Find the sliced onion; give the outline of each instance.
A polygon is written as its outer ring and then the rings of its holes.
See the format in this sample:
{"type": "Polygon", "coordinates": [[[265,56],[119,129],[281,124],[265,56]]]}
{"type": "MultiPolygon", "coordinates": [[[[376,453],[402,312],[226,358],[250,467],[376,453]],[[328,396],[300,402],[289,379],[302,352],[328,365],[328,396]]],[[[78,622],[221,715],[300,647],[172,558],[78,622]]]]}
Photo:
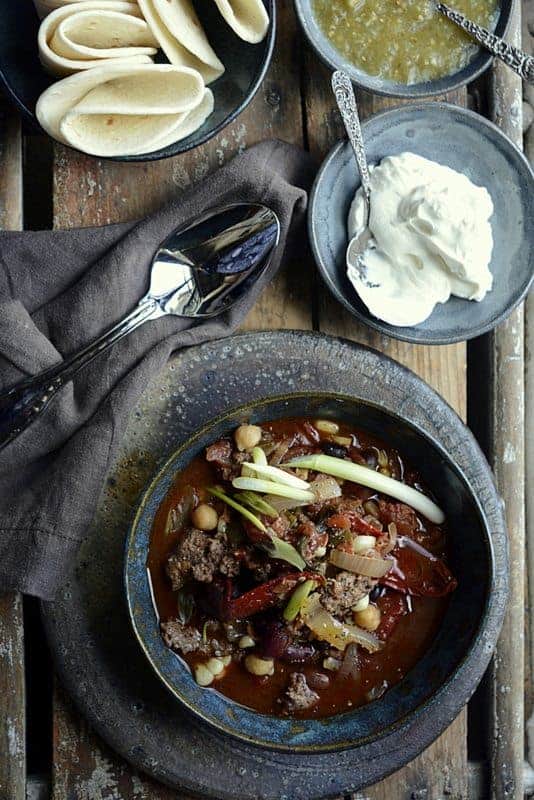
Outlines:
{"type": "Polygon", "coordinates": [[[382,642],[372,633],[354,625],[343,624],[324,608],[317,593],[313,593],[304,602],[301,607],[301,618],[319,640],[326,641],[333,647],[342,651],[351,643],[359,644],[371,653],[378,651],[382,646],[382,642]]]}
{"type": "Polygon", "coordinates": [[[304,490],[310,489],[310,484],[291,473],[274,466],[248,462],[242,466],[245,466],[247,470],[257,474],[261,477],[279,483],[304,490]]]}
{"type": "Polygon", "coordinates": [[[324,502],[324,501],[339,497],[342,495],[342,490],[337,481],[332,476],[320,475],[309,485],[310,490],[314,493],[317,502],[324,502]]]}
{"type": "Polygon", "coordinates": [[[352,552],[355,554],[366,552],[371,549],[375,548],[376,542],[377,541],[375,536],[367,535],[355,535],[352,540],[352,552]]]}
{"type": "Polygon", "coordinates": [[[381,578],[392,568],[394,561],[376,557],[370,557],[335,549],[331,551],[329,559],[331,563],[341,569],[372,578],[381,578]]]}
{"type": "Polygon", "coordinates": [[[338,671],[338,678],[349,678],[353,680],[359,680],[361,672],[357,645],[353,643],[347,646],[341,666],[338,671]]]}

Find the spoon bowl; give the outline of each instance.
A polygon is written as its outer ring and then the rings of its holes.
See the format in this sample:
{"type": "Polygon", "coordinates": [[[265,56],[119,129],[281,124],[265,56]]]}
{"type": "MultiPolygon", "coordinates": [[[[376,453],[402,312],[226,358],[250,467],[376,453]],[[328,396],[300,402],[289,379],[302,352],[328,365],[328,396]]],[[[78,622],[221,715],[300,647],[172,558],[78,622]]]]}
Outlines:
{"type": "Polygon", "coordinates": [[[265,205],[251,203],[240,203],[209,211],[198,220],[176,229],[162,242],[151,262],[149,290],[132,311],[98,338],[57,366],[24,381],[0,395],[0,450],[20,434],[45,410],[61,388],[96,357],[145,322],[167,315],[172,315],[193,320],[215,317],[230,309],[262,275],[279,240],[280,224],[277,215],[265,205]]]}

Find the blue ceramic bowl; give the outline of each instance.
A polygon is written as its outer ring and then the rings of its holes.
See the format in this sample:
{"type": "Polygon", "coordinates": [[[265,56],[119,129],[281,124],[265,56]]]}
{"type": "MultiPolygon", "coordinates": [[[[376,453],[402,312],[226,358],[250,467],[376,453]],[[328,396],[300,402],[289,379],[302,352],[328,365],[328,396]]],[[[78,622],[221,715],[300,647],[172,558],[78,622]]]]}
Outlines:
{"type": "MultiPolygon", "coordinates": [[[[311,46],[322,61],[333,70],[341,69],[347,72],[354,84],[376,94],[413,99],[445,94],[461,87],[473,81],[492,64],[493,57],[489,52],[481,48],[471,62],[460,70],[442,78],[413,84],[400,83],[370,75],[357,68],[345,58],[331,43],[317,23],[313,10],[313,0],[294,0],[298,19],[311,46]]],[[[494,32],[501,37],[505,36],[509,23],[514,0],[500,0],[500,13],[494,32]]],[[[449,5],[455,7],[453,1],[449,5]]]]}
{"type": "Polygon", "coordinates": [[[525,297],[534,279],[534,173],[526,158],[497,127],[477,114],[445,103],[422,103],[389,110],[371,117],[362,126],[369,164],[379,163],[384,157],[410,151],[463,173],[476,185],[485,186],[491,195],[495,210],[491,219],[494,247],[490,269],[494,277],[493,288],[480,303],[453,297],[445,304],[438,304],[429,319],[414,327],[391,326],[371,315],[346,276],[347,217],[354,194],[361,182],[353,153],[347,142],[340,142],[330,152],[317,175],[309,203],[308,220],[310,240],[317,265],[328,288],[350,313],[374,329],[400,340],[424,344],[448,344],[473,338],[489,331],[501,323],[525,297]]]}
{"type": "MultiPolygon", "coordinates": [[[[208,3],[196,0],[195,8],[211,43],[226,68],[225,73],[210,86],[215,95],[215,109],[203,125],[191,135],[163,149],[143,155],[116,157],[110,160],[139,162],[158,160],[186,152],[207,142],[229,124],[246,108],[257,92],[266,73],[273,55],[276,32],[276,0],[263,0],[270,17],[270,26],[266,37],[261,43],[254,45],[242,41],[222,19],[214,2],[208,3]]],[[[37,47],[37,34],[39,22],[32,0],[0,0],[0,81],[8,95],[31,124],[40,130],[35,115],[35,107],[38,97],[52,81],[40,64],[37,47]]]]}
{"type": "Polygon", "coordinates": [[[176,697],[201,720],[222,732],[263,747],[296,752],[326,752],[370,743],[405,726],[417,724],[424,715],[433,715],[437,734],[443,721],[439,719],[440,698],[453,696],[461,705],[465,700],[465,683],[470,681],[469,694],[475,689],[472,677],[492,650],[498,632],[495,627],[494,565],[490,531],[481,505],[463,474],[437,442],[410,423],[376,405],[335,394],[293,394],[258,401],[225,414],[195,434],[163,465],[142,496],[127,539],[125,559],[125,585],[131,619],[139,642],[158,676],[176,697]],[[179,472],[211,442],[227,434],[244,418],[259,423],[273,419],[300,415],[317,416],[341,420],[379,435],[396,447],[414,464],[424,465],[425,478],[447,516],[451,550],[451,567],[459,582],[457,590],[453,593],[440,631],[424,657],[401,682],[379,699],[353,711],[318,720],[291,720],[263,715],[241,706],[214,690],[199,687],[182,659],[164,645],[160,635],[146,564],[152,525],[157,510],[179,472]]]}

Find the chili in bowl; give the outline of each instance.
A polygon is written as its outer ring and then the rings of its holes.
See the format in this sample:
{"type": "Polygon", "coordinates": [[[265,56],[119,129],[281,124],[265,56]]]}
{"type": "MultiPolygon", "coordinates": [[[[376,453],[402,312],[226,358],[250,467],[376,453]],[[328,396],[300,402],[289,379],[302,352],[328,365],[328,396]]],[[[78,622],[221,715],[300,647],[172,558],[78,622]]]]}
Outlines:
{"type": "Polygon", "coordinates": [[[255,744],[297,751],[340,748],[370,740],[414,720],[451,680],[465,661],[481,630],[493,576],[492,546],[483,513],[464,476],[435,442],[406,422],[373,406],[345,399],[307,407],[303,398],[279,404],[271,400],[246,410],[233,412],[199,433],[170,459],[146,492],[133,524],[127,551],[126,584],[135,631],[153,666],[172,692],[205,722],[255,744]],[[150,608],[135,599],[149,586],[150,608]]]}

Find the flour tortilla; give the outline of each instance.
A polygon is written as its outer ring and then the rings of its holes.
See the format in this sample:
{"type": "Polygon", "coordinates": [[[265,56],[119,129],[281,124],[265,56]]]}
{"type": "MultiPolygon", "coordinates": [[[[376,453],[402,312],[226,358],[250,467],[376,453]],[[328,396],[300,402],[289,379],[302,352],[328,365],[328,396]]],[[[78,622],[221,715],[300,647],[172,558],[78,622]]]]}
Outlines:
{"type": "Polygon", "coordinates": [[[205,86],[199,73],[192,69],[163,64],[145,68],[133,68],[128,75],[113,77],[109,80],[105,79],[87,92],[82,99],[77,102],[75,108],[81,114],[159,115],[164,115],[188,112],[200,104],[204,96],[205,86]]]}
{"type": "Polygon", "coordinates": [[[67,144],[90,155],[107,157],[131,155],[154,150],[157,142],[176,128],[185,117],[184,113],[176,115],[153,115],[83,114],[74,109],[64,116],[60,124],[61,137],[67,144]]]}
{"type": "MultiPolygon", "coordinates": [[[[214,95],[210,89],[206,87],[201,103],[193,109],[185,114],[180,124],[166,136],[157,141],[153,142],[153,150],[159,150],[185,138],[193,133],[201,127],[214,110],[214,95]]],[[[139,155],[148,151],[141,150],[137,153],[131,155],[139,155]]]]}
{"type": "MultiPolygon", "coordinates": [[[[201,77],[192,71],[170,65],[121,65],[113,63],[77,73],[51,85],[39,98],[36,108],[36,116],[43,129],[52,137],[66,144],[66,141],[61,132],[62,119],[79,104],[85,101],[85,110],[101,110],[105,113],[116,112],[117,107],[128,110],[130,116],[135,115],[136,111],[132,104],[134,100],[138,102],[137,115],[143,115],[149,109],[149,116],[174,116],[188,112],[201,103],[204,98],[201,77]],[[153,83],[152,96],[140,101],[139,95],[132,89],[125,99],[131,97],[132,102],[128,105],[122,99],[122,105],[118,105],[116,87],[113,82],[117,81],[120,87],[133,87],[137,81],[142,86],[147,86],[147,75],[153,83]],[[181,88],[182,96],[170,99],[173,90],[181,88]],[[89,95],[96,87],[100,87],[100,94],[89,95]],[[166,106],[162,105],[160,97],[166,98],[166,106]]],[[[157,135],[163,135],[168,129],[163,124],[163,130],[158,127],[157,135]]]]}
{"type": "Polygon", "coordinates": [[[148,115],[88,114],[80,113],[81,104],[65,115],[60,126],[61,134],[66,143],[93,156],[108,157],[127,155],[139,155],[155,151],[189,135],[201,125],[213,109],[213,96],[210,90],[206,88],[204,97],[199,106],[191,111],[175,115],[148,115]]]}
{"type": "Polygon", "coordinates": [[[147,41],[156,44],[148,26],[144,28],[145,22],[139,19],[139,9],[136,4],[119,0],[84,0],[84,2],[70,3],[50,13],[41,24],[38,35],[38,45],[40,59],[45,69],[54,75],[60,77],[114,61],[123,65],[152,63],[152,58],[147,53],[155,53],[155,47],[145,48],[144,53],[137,51],[133,48],[130,55],[124,55],[125,49],[121,49],[122,55],[115,55],[111,58],[69,58],[54,52],[51,46],[58,28],[62,23],[87,12],[91,12],[97,16],[102,15],[103,20],[99,25],[98,30],[103,31],[107,22],[112,23],[108,16],[111,11],[114,25],[121,20],[129,27],[140,22],[147,41]]]}
{"type": "Polygon", "coordinates": [[[199,71],[203,77],[206,84],[211,83],[223,74],[224,66],[211,47],[201,26],[190,0],[139,0],[139,5],[143,15],[165,54],[172,64],[190,67],[199,71]]]}
{"type": "Polygon", "coordinates": [[[269,25],[269,17],[262,0],[215,0],[220,12],[227,23],[242,40],[251,43],[258,43],[265,38],[269,25]]]}
{"type": "Polygon", "coordinates": [[[132,15],[110,10],[96,9],[76,11],[59,22],[49,42],[50,49],[61,58],[81,60],[122,57],[137,55],[156,55],[158,44],[145,21],[132,15]]]}

